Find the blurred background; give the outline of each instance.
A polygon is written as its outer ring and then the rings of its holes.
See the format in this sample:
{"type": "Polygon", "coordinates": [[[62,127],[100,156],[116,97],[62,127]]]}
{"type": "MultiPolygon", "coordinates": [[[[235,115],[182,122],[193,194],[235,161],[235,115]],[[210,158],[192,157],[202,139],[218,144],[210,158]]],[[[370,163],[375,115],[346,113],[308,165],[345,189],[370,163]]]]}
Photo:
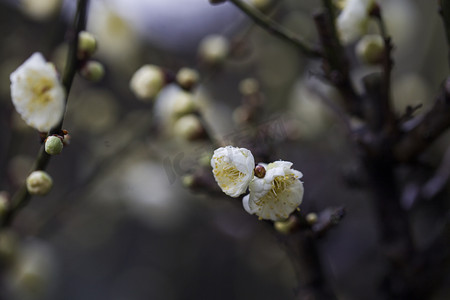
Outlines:
{"type": "MultiPolygon", "coordinates": [[[[201,81],[192,94],[211,131],[238,147],[249,146],[265,162],[281,159],[294,162],[294,168],[304,173],[305,197],[301,210],[312,212],[335,206],[346,206],[346,218],[317,243],[327,280],[335,290],[339,299],[377,299],[385,263],[377,247],[377,231],[370,196],[360,184],[364,179],[343,124],[313,91],[319,89],[334,99],[337,93],[314,76],[320,69],[319,61],[308,59],[291,46],[257,27],[230,3],[213,6],[206,0],[91,0],[87,28],[98,38],[98,52],[93,57],[104,64],[106,75],[99,83],[93,83],[77,76],[71,92],[64,126],[72,139],[61,155],[52,158],[48,170],[54,180],[54,189],[47,197],[35,197],[18,215],[10,231],[3,233],[0,245],[6,259],[16,259],[13,269],[2,266],[1,299],[270,299],[293,299],[303,270],[298,270],[282,235],[273,231],[273,226],[245,213],[240,200],[227,197],[215,185],[208,163],[214,147],[211,141],[186,138],[173,118],[173,109],[181,89],[174,85],[167,86],[153,102],[140,101],[130,90],[129,83],[134,72],[143,64],[154,64],[175,72],[184,66],[197,69],[201,81]],[[202,55],[200,46],[211,34],[218,35],[226,45],[225,60],[211,64],[202,55]],[[253,111],[245,110],[248,93],[255,85],[260,103],[253,111]],[[203,181],[199,188],[190,189],[198,173],[203,181]]],[[[62,72],[67,52],[66,31],[72,22],[76,1],[1,0],[0,6],[0,190],[13,194],[25,179],[40,146],[39,134],[23,122],[11,103],[9,74],[33,53],[39,51],[62,72]]],[[[423,104],[422,112],[431,104],[442,81],[447,75],[447,49],[436,3],[425,0],[380,0],[394,45],[393,99],[399,115],[409,105],[423,104]]],[[[312,16],[320,4],[315,0],[253,1],[279,23],[310,41],[317,39],[312,16]]],[[[449,187],[435,201],[420,204],[413,213],[415,239],[424,246],[438,225],[437,216],[448,207],[449,187]]],[[[438,167],[449,140],[447,133],[423,155],[431,169],[438,167]]],[[[352,75],[356,81],[375,69],[359,62],[349,47],[354,66],[352,75]]],[[[448,299],[450,279],[447,273],[447,288],[436,290],[435,299],[448,299]]],[[[402,178],[415,177],[406,170],[398,170],[402,178]]]]}

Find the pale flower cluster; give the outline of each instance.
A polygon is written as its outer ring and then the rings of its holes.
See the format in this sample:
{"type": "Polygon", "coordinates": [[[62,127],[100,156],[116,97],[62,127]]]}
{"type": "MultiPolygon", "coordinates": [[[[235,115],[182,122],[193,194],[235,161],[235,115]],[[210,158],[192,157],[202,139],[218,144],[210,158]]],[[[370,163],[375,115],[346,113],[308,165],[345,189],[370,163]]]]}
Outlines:
{"type": "Polygon", "coordinates": [[[373,6],[375,2],[374,0],[347,0],[343,9],[337,19],[337,27],[341,40],[344,44],[348,44],[353,42],[366,33],[368,25],[369,17],[369,11],[373,6]]]}
{"type": "Polygon", "coordinates": [[[12,101],[17,111],[28,125],[33,127],[42,132],[46,132],[58,124],[62,118],[65,108],[65,90],[59,80],[57,72],[53,64],[46,62],[41,53],[35,53],[29,58],[10,75],[11,85],[11,93],[12,101]]]}
{"type": "Polygon", "coordinates": [[[243,204],[244,208],[248,213],[257,215],[261,219],[265,219],[275,221],[284,220],[301,204],[303,197],[304,189],[301,181],[302,173],[296,170],[291,169],[293,163],[285,161],[278,161],[268,164],[260,164],[259,169],[263,168],[264,172],[255,173],[255,164],[253,156],[248,149],[228,146],[215,150],[211,162],[214,178],[223,192],[232,197],[237,197],[243,194],[249,187],[249,194],[243,198],[243,204]]]}

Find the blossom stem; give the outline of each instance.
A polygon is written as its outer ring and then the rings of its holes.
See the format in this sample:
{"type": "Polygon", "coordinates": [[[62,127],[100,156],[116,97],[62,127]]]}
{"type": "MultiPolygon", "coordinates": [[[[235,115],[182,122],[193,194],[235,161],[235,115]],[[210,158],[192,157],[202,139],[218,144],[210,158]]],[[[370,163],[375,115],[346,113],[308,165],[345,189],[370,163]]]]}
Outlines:
{"type": "MultiPolygon", "coordinates": [[[[73,26],[70,37],[71,41],[70,47],[66,62],[66,66],[63,74],[62,83],[66,92],[66,104],[68,100],[69,94],[78,65],[79,62],[77,58],[78,36],[79,32],[85,29],[86,24],[88,0],[79,0],[73,26]]],[[[25,182],[13,196],[11,200],[9,209],[0,221],[0,227],[6,227],[10,225],[18,211],[27,204],[31,197],[28,191],[25,182]]],[[[46,167],[50,159],[50,155],[45,152],[45,145],[42,145],[37,156],[31,171],[40,170],[44,170],[46,167]]],[[[50,134],[60,134],[64,119],[64,115],[59,124],[50,130],[50,134]]]]}
{"type": "Polygon", "coordinates": [[[305,55],[312,57],[321,57],[321,52],[313,46],[307,44],[307,42],[293,33],[288,31],[255,8],[248,4],[240,0],[228,0],[232,3],[237,7],[257,24],[266,30],[284,40],[294,45],[300,49],[305,55]]]}

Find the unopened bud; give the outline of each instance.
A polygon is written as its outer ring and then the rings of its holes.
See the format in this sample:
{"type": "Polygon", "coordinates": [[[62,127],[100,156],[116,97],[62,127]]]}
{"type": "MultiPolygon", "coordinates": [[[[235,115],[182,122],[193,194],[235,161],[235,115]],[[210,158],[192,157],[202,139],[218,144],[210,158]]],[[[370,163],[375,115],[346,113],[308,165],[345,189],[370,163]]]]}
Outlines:
{"type": "Polygon", "coordinates": [[[61,153],[63,148],[63,142],[61,138],[57,136],[50,136],[46,139],[45,144],[45,151],[50,155],[56,155],[61,153]]]}
{"type": "Polygon", "coordinates": [[[198,117],[192,114],[184,116],[177,120],[174,126],[174,131],[175,135],[180,137],[186,140],[194,140],[202,136],[204,132],[203,127],[198,117]]]}
{"type": "Polygon", "coordinates": [[[257,165],[254,170],[254,175],[259,178],[264,178],[266,174],[266,169],[261,165],[257,165]]]}
{"type": "Polygon", "coordinates": [[[176,80],[177,82],[183,89],[190,90],[197,84],[199,79],[199,75],[197,71],[193,69],[187,68],[181,68],[176,75],[176,80]]]}
{"type": "Polygon", "coordinates": [[[217,65],[223,63],[227,57],[229,53],[229,42],[224,36],[220,35],[211,35],[204,37],[199,46],[199,57],[205,62],[212,65],[217,65]]]}
{"type": "Polygon", "coordinates": [[[80,74],[86,79],[90,81],[97,82],[99,81],[104,77],[105,71],[103,66],[100,62],[91,60],[91,61],[86,62],[86,63],[80,70],[80,74]]]}
{"type": "Polygon", "coordinates": [[[318,219],[318,215],[316,213],[312,212],[306,215],[306,220],[309,225],[315,225],[313,224],[317,223],[318,219]]]}
{"type": "Polygon", "coordinates": [[[210,167],[211,163],[211,159],[212,157],[211,153],[207,152],[202,155],[201,156],[198,160],[199,164],[204,167],[210,167]]]}
{"type": "Polygon", "coordinates": [[[291,233],[298,227],[298,223],[296,217],[292,216],[285,221],[278,221],[274,222],[274,227],[279,233],[284,234],[286,235],[291,233]]]}
{"type": "Polygon", "coordinates": [[[34,171],[30,174],[26,180],[26,184],[28,192],[32,195],[45,195],[50,192],[51,189],[53,184],[52,178],[50,177],[48,173],[38,170],[40,171],[34,171]]]}
{"type": "Polygon", "coordinates": [[[89,32],[85,31],[81,31],[79,34],[78,39],[78,50],[77,55],[78,59],[83,60],[87,59],[92,56],[95,52],[97,48],[97,42],[94,36],[89,32]]]}
{"type": "Polygon", "coordinates": [[[385,47],[383,39],[380,35],[376,34],[369,35],[364,35],[358,43],[356,47],[356,53],[360,60],[368,64],[376,64],[381,62],[385,49],[385,47]]]}
{"type": "Polygon", "coordinates": [[[259,92],[259,83],[256,79],[252,78],[247,78],[243,80],[242,80],[239,85],[239,90],[242,95],[246,96],[253,95],[259,92]]]}
{"type": "Polygon", "coordinates": [[[144,65],[135,72],[131,79],[130,84],[130,88],[137,98],[144,100],[151,100],[155,98],[159,93],[165,84],[165,77],[163,72],[160,67],[153,65],[144,65]]]}
{"type": "Polygon", "coordinates": [[[9,208],[9,199],[8,194],[9,193],[2,191],[0,193],[0,221],[4,215],[5,215],[9,208]]]}
{"type": "Polygon", "coordinates": [[[187,114],[193,113],[196,109],[196,105],[194,101],[193,96],[191,93],[182,91],[175,96],[173,108],[173,112],[175,117],[180,117],[187,114]]]}
{"type": "Polygon", "coordinates": [[[185,188],[189,188],[193,186],[195,180],[194,175],[186,175],[182,177],[182,184],[185,188]]]}

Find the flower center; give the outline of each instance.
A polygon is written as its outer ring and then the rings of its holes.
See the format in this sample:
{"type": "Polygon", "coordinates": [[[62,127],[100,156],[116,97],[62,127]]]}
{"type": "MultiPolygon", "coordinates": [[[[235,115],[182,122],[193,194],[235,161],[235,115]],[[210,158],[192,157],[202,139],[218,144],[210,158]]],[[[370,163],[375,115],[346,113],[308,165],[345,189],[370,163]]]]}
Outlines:
{"type": "Polygon", "coordinates": [[[294,183],[296,179],[297,178],[293,175],[287,175],[283,176],[276,176],[272,182],[271,184],[272,186],[268,193],[262,197],[257,202],[258,205],[262,206],[278,203],[280,200],[284,195],[283,194],[288,191],[288,187],[294,183]]]}
{"type": "Polygon", "coordinates": [[[45,104],[46,104],[51,101],[51,96],[49,92],[54,86],[53,82],[50,79],[46,78],[40,78],[36,83],[32,85],[32,91],[35,96],[34,101],[35,103],[40,105],[45,104]]]}
{"type": "Polygon", "coordinates": [[[242,178],[245,177],[245,174],[241,172],[233,165],[227,162],[225,162],[219,158],[218,161],[220,164],[219,168],[213,170],[213,171],[216,176],[216,177],[220,179],[219,185],[220,187],[225,189],[231,185],[242,181],[242,178]]]}

